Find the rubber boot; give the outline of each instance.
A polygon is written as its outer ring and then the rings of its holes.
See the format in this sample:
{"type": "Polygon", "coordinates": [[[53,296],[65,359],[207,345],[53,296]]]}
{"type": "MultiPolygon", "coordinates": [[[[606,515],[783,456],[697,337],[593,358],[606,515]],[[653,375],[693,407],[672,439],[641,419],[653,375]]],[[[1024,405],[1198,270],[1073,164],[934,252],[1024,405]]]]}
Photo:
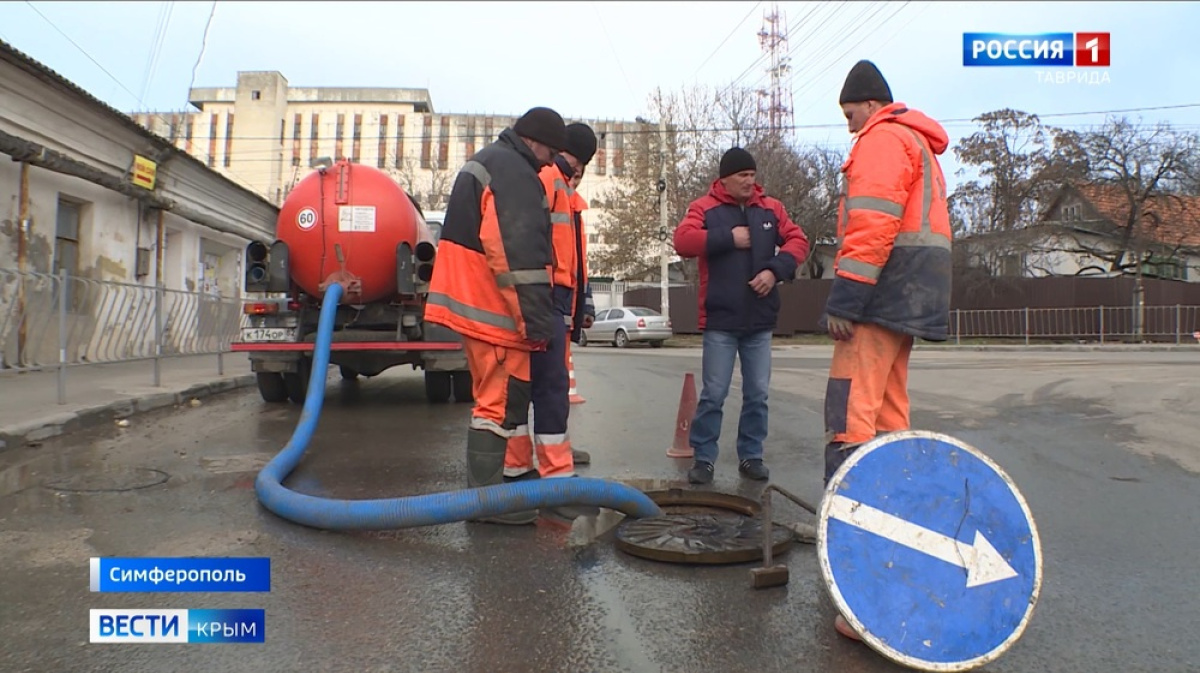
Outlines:
{"type": "Polygon", "coordinates": [[[575,465],[589,465],[591,461],[589,452],[577,449],[573,449],[572,452],[573,461],[575,465]]]}
{"type": "MultiPolygon", "coordinates": [[[[506,439],[486,430],[471,429],[468,434],[467,451],[468,487],[475,488],[503,484],[503,468],[507,444],[506,439]]],[[[471,521],[512,525],[527,525],[536,521],[538,514],[536,510],[531,510],[475,519],[471,521]]]]}

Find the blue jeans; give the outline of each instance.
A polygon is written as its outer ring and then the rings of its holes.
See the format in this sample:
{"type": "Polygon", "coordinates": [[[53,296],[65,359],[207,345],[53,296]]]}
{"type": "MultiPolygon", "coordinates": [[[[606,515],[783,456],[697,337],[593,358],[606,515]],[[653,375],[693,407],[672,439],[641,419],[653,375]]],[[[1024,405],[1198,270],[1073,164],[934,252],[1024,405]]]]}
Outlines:
{"type": "Polygon", "coordinates": [[[772,330],[743,334],[705,329],[703,334],[702,389],[690,432],[690,443],[694,450],[694,460],[715,463],[719,453],[718,443],[723,417],[723,406],[729,391],[736,356],[741,362],[742,386],[742,407],[738,425],[737,452],[739,461],[763,458],[763,446],[768,430],[768,392],[770,381],[772,330]]]}

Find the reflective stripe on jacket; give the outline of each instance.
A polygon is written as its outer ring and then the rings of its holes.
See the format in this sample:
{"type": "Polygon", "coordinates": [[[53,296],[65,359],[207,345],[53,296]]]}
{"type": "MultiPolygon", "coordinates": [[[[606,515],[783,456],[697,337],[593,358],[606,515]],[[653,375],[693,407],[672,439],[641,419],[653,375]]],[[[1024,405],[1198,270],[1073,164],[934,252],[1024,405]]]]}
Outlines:
{"type": "Polygon", "coordinates": [[[457,174],[447,208],[425,310],[425,319],[470,337],[496,345],[526,350],[548,341],[563,323],[553,310],[550,272],[552,263],[549,209],[538,174],[538,160],[525,143],[510,129],[505,129],[497,140],[473,156],[457,174]]]}
{"type": "Polygon", "coordinates": [[[872,322],[900,332],[935,341],[947,339],[952,271],[951,249],[952,241],[944,177],[936,158],[947,149],[949,138],[941,125],[924,114],[896,102],[878,111],[863,127],[843,169],[845,189],[838,210],[838,251],[835,261],[835,278],[826,306],[827,314],[859,322],[872,322]]]}

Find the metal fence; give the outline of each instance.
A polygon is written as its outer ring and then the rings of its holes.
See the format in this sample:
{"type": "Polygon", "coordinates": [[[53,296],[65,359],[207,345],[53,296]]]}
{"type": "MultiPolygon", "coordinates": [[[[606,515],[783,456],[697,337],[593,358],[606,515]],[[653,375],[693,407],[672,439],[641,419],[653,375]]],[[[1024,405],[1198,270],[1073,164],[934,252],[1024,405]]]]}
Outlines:
{"type": "Polygon", "coordinates": [[[1049,341],[1075,341],[1107,343],[1150,342],[1196,343],[1200,326],[1200,306],[1187,305],[1134,307],[1126,306],[961,310],[952,311],[950,328],[956,343],[961,343],[963,339],[1012,339],[1026,344],[1049,341]]]}
{"type": "Polygon", "coordinates": [[[145,360],[154,360],[154,386],[161,385],[160,362],[165,357],[218,354],[218,372],[223,374],[222,353],[227,353],[243,322],[241,301],[204,294],[76,277],[0,269],[0,373],[54,369],[58,371],[58,403],[65,404],[66,370],[72,366],[145,360]]]}

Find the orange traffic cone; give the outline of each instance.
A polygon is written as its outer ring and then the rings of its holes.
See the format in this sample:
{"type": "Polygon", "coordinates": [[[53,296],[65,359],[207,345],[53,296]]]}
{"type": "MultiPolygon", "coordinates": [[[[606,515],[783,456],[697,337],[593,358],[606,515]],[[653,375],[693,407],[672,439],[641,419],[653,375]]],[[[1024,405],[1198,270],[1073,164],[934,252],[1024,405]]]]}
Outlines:
{"type": "Polygon", "coordinates": [[[693,374],[689,372],[685,376],[678,413],[673,444],[667,452],[668,457],[677,458],[690,458],[694,456],[694,451],[689,442],[690,427],[697,407],[698,399],[693,374]]]}
{"type": "Polygon", "coordinates": [[[579,395],[577,391],[577,386],[573,361],[573,357],[568,344],[567,353],[568,353],[567,360],[569,376],[569,404],[582,404],[587,401],[579,395]]]}

